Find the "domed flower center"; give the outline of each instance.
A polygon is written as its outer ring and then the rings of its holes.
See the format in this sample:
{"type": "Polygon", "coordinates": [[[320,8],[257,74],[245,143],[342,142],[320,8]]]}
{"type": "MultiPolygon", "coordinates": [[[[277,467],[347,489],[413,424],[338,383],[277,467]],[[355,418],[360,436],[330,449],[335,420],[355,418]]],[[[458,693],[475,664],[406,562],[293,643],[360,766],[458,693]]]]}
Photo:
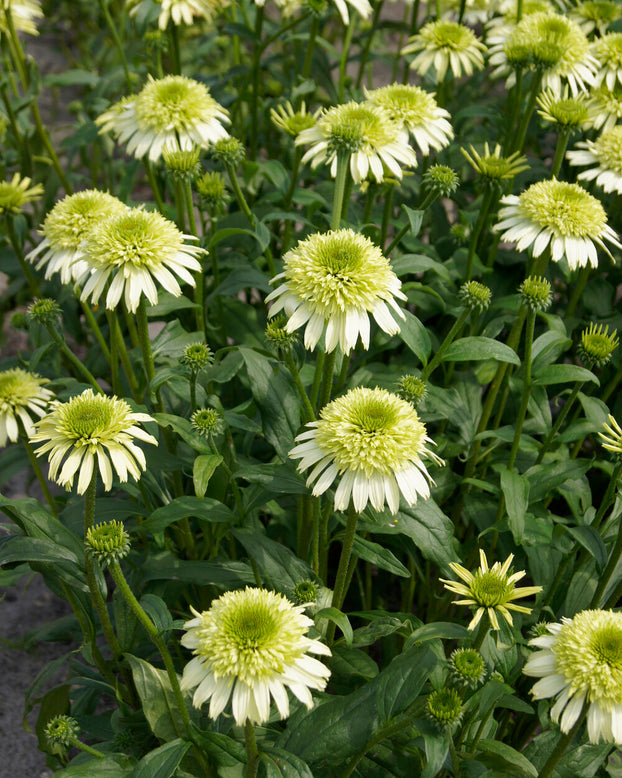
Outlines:
{"type": "Polygon", "coordinates": [[[135,99],[135,114],[139,125],[158,131],[165,131],[174,129],[185,130],[199,122],[205,112],[216,111],[217,105],[204,85],[183,76],[168,76],[162,79],[150,81],[135,99]]]}
{"type": "Polygon", "coordinates": [[[435,44],[440,47],[450,48],[456,50],[461,50],[468,47],[472,39],[472,34],[469,29],[457,23],[449,21],[442,21],[429,28],[433,35],[431,37],[435,44]]]}
{"type": "Polygon", "coordinates": [[[80,398],[82,402],[67,405],[65,421],[70,435],[77,440],[88,441],[105,429],[110,426],[114,418],[113,407],[107,403],[99,401],[95,398],[80,398]]]}
{"type": "Polygon", "coordinates": [[[544,181],[534,184],[520,196],[520,209],[532,220],[542,227],[547,227],[564,236],[582,236],[599,234],[606,225],[606,215],[603,207],[599,201],[590,195],[578,184],[556,181],[544,181]]]}
{"type": "Polygon", "coordinates": [[[601,165],[621,175],[622,175],[622,126],[617,126],[602,134],[593,144],[592,150],[601,165]]]}
{"type": "Polygon", "coordinates": [[[107,193],[94,190],[87,190],[68,197],[58,203],[46,217],[43,227],[43,233],[53,247],[69,249],[76,249],[85,237],[88,230],[104,218],[125,210],[124,204],[115,197],[107,193]]]}

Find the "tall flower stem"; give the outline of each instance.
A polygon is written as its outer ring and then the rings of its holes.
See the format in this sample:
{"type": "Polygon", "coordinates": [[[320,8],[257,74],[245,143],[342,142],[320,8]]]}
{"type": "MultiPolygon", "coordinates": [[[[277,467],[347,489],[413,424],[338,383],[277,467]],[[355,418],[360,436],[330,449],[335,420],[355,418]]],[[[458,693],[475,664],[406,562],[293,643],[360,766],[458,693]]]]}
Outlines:
{"type": "Polygon", "coordinates": [[[380,239],[379,244],[381,247],[385,244],[393,210],[393,201],[395,186],[392,182],[387,184],[388,190],[384,199],[384,204],[380,239]]]}
{"type": "MultiPolygon", "coordinates": [[[[150,397],[151,391],[149,385],[152,381],[155,375],[155,369],[148,327],[145,298],[141,295],[140,301],[136,313],[136,318],[138,329],[139,340],[143,357],[148,388],[148,394],[150,397]]],[[[163,405],[158,391],[156,393],[157,397],[156,404],[159,412],[163,412],[163,405]]]]}
{"type": "Polygon", "coordinates": [[[570,127],[565,127],[559,131],[555,154],[552,165],[551,174],[551,178],[557,178],[560,171],[570,134],[570,127]]]}
{"type": "Polygon", "coordinates": [[[166,210],[160,189],[151,164],[147,156],[143,157],[143,165],[147,174],[147,176],[158,210],[163,216],[167,216],[166,210]]]}
{"type": "Polygon", "coordinates": [[[447,350],[456,336],[461,330],[466,322],[471,312],[468,308],[461,312],[460,316],[456,320],[447,334],[432,360],[425,366],[421,372],[421,380],[426,381],[441,362],[447,350]]]}
{"type": "Polygon", "coordinates": [[[515,432],[507,464],[509,471],[513,468],[518,451],[522,429],[525,420],[529,398],[531,394],[532,382],[531,376],[532,370],[532,350],[536,313],[537,312],[529,307],[527,315],[525,339],[524,371],[522,396],[517,418],[515,422],[515,432]]]}
{"type": "MultiPolygon", "coordinates": [[[[319,18],[316,14],[312,14],[311,23],[305,56],[302,71],[302,77],[304,81],[310,76],[316,38],[319,30],[319,18]]],[[[296,102],[295,109],[299,110],[302,100],[302,94],[296,102]]]]}
{"type": "Polygon", "coordinates": [[[258,110],[260,79],[261,68],[260,63],[262,51],[261,38],[264,15],[264,5],[256,5],[255,10],[255,21],[252,72],[253,72],[250,110],[251,114],[250,155],[251,160],[255,160],[257,155],[258,137],[258,110]]]}
{"type": "Polygon", "coordinates": [[[133,398],[136,402],[140,402],[140,395],[138,383],[126,346],[120,327],[117,315],[115,311],[106,311],[110,329],[111,347],[114,343],[114,348],[120,359],[129,384],[131,393],[133,398]]]}
{"type": "Polygon", "coordinates": [[[8,215],[5,221],[7,233],[10,242],[33,297],[37,297],[40,295],[39,286],[39,282],[24,257],[23,250],[15,232],[12,216],[8,215]]]}
{"type": "Polygon", "coordinates": [[[570,395],[558,415],[553,426],[542,443],[536,462],[537,465],[541,463],[551,443],[554,439],[571,409],[579,393],[585,382],[577,382],[573,388],[570,395]]]}
{"type": "Polygon", "coordinates": [[[588,265],[581,268],[572,290],[564,316],[565,319],[572,317],[581,298],[588,281],[591,270],[591,267],[588,265]]]}
{"type": "Polygon", "coordinates": [[[309,397],[312,407],[316,408],[321,384],[321,380],[323,373],[323,367],[325,362],[326,356],[325,352],[319,351],[317,354],[313,381],[309,397]]]}
{"type": "Polygon", "coordinates": [[[536,104],[536,100],[540,91],[542,76],[540,72],[535,72],[534,74],[526,109],[523,114],[522,119],[518,127],[513,146],[513,150],[521,152],[523,148],[528,127],[536,104]]]}
{"type": "Polygon", "coordinates": [[[45,324],[46,329],[57,346],[63,355],[77,371],[93,388],[97,393],[103,393],[102,389],[92,374],[80,360],[68,347],[64,339],[56,329],[53,323],[50,322],[45,324]]]}
{"type": "Polygon", "coordinates": [[[471,280],[473,271],[474,259],[479,238],[489,214],[490,207],[494,196],[494,192],[492,187],[488,187],[483,197],[476,223],[471,234],[469,243],[465,276],[466,281],[471,280]]]}
{"type": "Polygon", "coordinates": [[[341,223],[341,216],[343,205],[344,196],[349,169],[349,161],[350,155],[340,151],[337,156],[337,169],[334,188],[331,224],[331,230],[338,230],[341,223]]]}
{"type": "Polygon", "coordinates": [[[599,577],[597,586],[590,604],[589,608],[598,608],[603,595],[622,556],[622,522],[618,522],[618,532],[615,543],[612,550],[603,574],[599,577]]]}
{"type": "Polygon", "coordinates": [[[109,363],[111,358],[110,351],[106,343],[100,328],[88,303],[80,301],[83,312],[94,337],[101,349],[104,356],[109,363]]]}
{"type": "Polygon", "coordinates": [[[315,419],[315,413],[303,384],[300,378],[299,372],[294,360],[291,350],[287,349],[282,351],[282,357],[293,379],[300,396],[306,416],[306,421],[311,421],[315,419]]]}
{"type": "Polygon", "coordinates": [[[44,476],[27,434],[20,419],[18,419],[19,432],[27,454],[30,464],[43,492],[45,498],[53,515],[58,516],[58,510],[55,502],[49,490],[48,482],[44,476]]]}
{"type": "Polygon", "coordinates": [[[318,408],[320,411],[330,401],[336,357],[336,349],[335,349],[327,355],[323,367],[323,371],[322,389],[319,401],[318,408]]]}
{"type": "Polygon", "coordinates": [[[131,76],[121,40],[112,17],[109,10],[109,0],[100,0],[100,5],[107,26],[113,39],[114,44],[120,57],[126,80],[126,82],[129,92],[131,92],[133,87],[131,76]]]}
{"type": "Polygon", "coordinates": [[[245,723],[245,741],[247,756],[247,762],[244,774],[245,778],[254,778],[257,774],[259,759],[259,755],[257,747],[254,725],[247,719],[245,723]]]}
{"type": "MultiPolygon", "coordinates": [[[[195,289],[195,302],[199,307],[196,312],[197,329],[204,333],[207,341],[207,336],[205,322],[205,293],[203,265],[200,270],[196,272],[195,277],[196,286],[195,289]]],[[[191,235],[198,236],[197,226],[194,208],[190,181],[186,180],[184,186],[184,195],[190,230],[191,235]]]]}
{"type": "MultiPolygon", "coordinates": [[[[99,587],[95,574],[93,562],[90,556],[85,554],[85,568],[88,585],[93,603],[100,620],[104,634],[116,661],[120,660],[122,652],[114,631],[107,608],[99,587]]],[[[94,526],[97,474],[95,470],[85,493],[84,502],[84,535],[86,539],[88,530],[94,526]]]]}
{"type": "Polygon", "coordinates": [[[345,83],[349,53],[355,23],[353,14],[350,18],[343,41],[342,50],[339,67],[338,98],[338,103],[344,103],[345,87],[345,83]]]}
{"type": "Polygon", "coordinates": [[[70,737],[66,739],[68,744],[92,756],[99,758],[104,758],[105,754],[98,750],[82,742],[76,737],[70,737]]]}
{"type": "MultiPolygon", "coordinates": [[[[417,31],[420,6],[420,0],[414,0],[413,4],[408,35],[411,37],[415,35],[417,31]]],[[[402,78],[402,83],[407,84],[408,82],[410,66],[408,62],[405,62],[402,78]]],[[[400,40],[400,45],[397,53],[401,52],[401,38],[400,40]]]]}
{"type": "Polygon", "coordinates": [[[370,29],[369,30],[361,56],[358,73],[356,81],[356,89],[360,89],[366,65],[368,60],[375,31],[377,30],[380,15],[383,5],[384,0],[377,0],[375,5],[370,29]]]}
{"type": "Polygon", "coordinates": [[[584,709],[575,724],[569,732],[561,736],[555,748],[549,757],[539,774],[539,778],[551,778],[557,765],[574,739],[577,733],[582,725],[587,714],[587,705],[584,705],[584,709]]]}
{"type": "MultiPolygon", "coordinates": [[[[355,538],[359,515],[351,501],[349,506],[345,532],[333,593],[332,606],[338,609],[342,607],[346,594],[346,584],[349,565],[355,538]]],[[[327,629],[327,642],[329,646],[332,645],[335,632],[335,626],[334,622],[330,622],[327,629]]]]}

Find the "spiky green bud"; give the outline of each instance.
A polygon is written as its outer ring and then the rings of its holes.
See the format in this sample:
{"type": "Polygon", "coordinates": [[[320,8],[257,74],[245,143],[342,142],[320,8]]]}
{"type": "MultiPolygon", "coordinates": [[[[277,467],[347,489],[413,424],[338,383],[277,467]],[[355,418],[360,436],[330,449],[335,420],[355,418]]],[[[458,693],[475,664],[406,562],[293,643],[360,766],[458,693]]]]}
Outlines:
{"type": "Polygon", "coordinates": [[[118,521],[110,521],[88,528],[85,542],[87,553],[104,567],[125,557],[130,551],[130,537],[122,523],[118,521]]]}
{"type": "Polygon", "coordinates": [[[484,311],[489,307],[492,295],[490,288],[476,281],[470,281],[463,284],[460,289],[459,296],[464,307],[472,311],[476,311],[480,313],[484,311]]]}
{"type": "Polygon", "coordinates": [[[552,300],[551,285],[544,277],[530,276],[521,284],[519,290],[523,303],[528,307],[535,311],[546,311],[550,305],[552,300]]]}

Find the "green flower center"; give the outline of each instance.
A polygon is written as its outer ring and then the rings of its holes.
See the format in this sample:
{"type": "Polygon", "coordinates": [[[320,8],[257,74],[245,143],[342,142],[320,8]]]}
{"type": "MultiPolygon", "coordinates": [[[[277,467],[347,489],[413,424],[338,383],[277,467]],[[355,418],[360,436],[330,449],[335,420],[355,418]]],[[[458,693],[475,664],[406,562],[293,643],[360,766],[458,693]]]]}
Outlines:
{"type": "Polygon", "coordinates": [[[134,109],[138,125],[160,132],[175,130],[186,130],[196,124],[208,113],[216,114],[218,105],[204,85],[183,76],[168,76],[162,79],[150,81],[136,98],[134,109]]]}
{"type": "MultiPolygon", "coordinates": [[[[5,412],[20,407],[25,407],[33,400],[41,397],[42,393],[41,385],[45,380],[19,368],[15,368],[10,370],[0,373],[0,411],[5,412]]],[[[47,392],[44,389],[43,393],[44,397],[47,392]]]]}
{"type": "Polygon", "coordinates": [[[579,99],[573,98],[567,98],[561,99],[551,103],[548,110],[558,124],[567,126],[576,127],[582,124],[587,118],[589,114],[589,110],[586,104],[579,99]]]}
{"type": "Polygon", "coordinates": [[[519,208],[531,220],[542,227],[551,229],[562,236],[585,237],[600,236],[606,224],[606,214],[600,202],[577,184],[558,181],[542,181],[534,184],[521,194],[519,208]]]}
{"type": "Polygon", "coordinates": [[[125,205],[115,197],[107,193],[94,190],[87,190],[65,198],[57,204],[47,216],[44,222],[42,232],[53,248],[76,249],[85,238],[93,226],[98,224],[105,218],[125,210],[125,205]]]}
{"type": "MultiPolygon", "coordinates": [[[[530,54],[531,64],[543,70],[553,70],[561,73],[585,59],[589,52],[589,42],[578,24],[563,16],[552,12],[537,12],[523,17],[509,37],[505,47],[506,55],[513,51],[513,60],[519,52],[524,56],[530,54]]],[[[526,58],[525,63],[530,61],[526,58]]]]}
{"type": "Polygon", "coordinates": [[[433,119],[436,113],[437,105],[433,97],[418,86],[399,84],[393,84],[388,86],[379,88],[370,92],[369,97],[370,101],[386,109],[393,118],[410,123],[422,124],[433,119]]]}
{"type": "Polygon", "coordinates": [[[460,696],[456,690],[448,687],[435,691],[428,697],[427,704],[429,715],[441,725],[450,725],[456,722],[460,719],[462,710],[462,702],[460,696]]]}
{"type": "Polygon", "coordinates": [[[604,133],[593,143],[592,150],[599,162],[601,166],[622,175],[622,126],[617,126],[604,133]]]}
{"type": "Polygon", "coordinates": [[[396,395],[380,389],[359,389],[350,391],[344,396],[333,401],[322,410],[317,426],[316,443],[324,450],[333,456],[341,473],[345,470],[362,471],[368,476],[375,472],[386,474],[403,469],[419,459],[425,443],[426,430],[413,407],[396,395]]]}
{"type": "Polygon", "coordinates": [[[572,692],[587,692],[589,701],[597,700],[606,704],[622,704],[622,614],[609,611],[592,610],[579,613],[568,623],[564,624],[552,648],[556,662],[556,670],[570,682],[572,692]]]}
{"type": "Polygon", "coordinates": [[[440,21],[435,23],[427,25],[421,31],[421,35],[433,43],[439,48],[447,48],[456,51],[463,51],[471,46],[475,39],[474,35],[469,28],[455,22],[447,21],[440,21]]]}
{"type": "Polygon", "coordinates": [[[103,402],[94,397],[92,398],[78,398],[80,402],[69,403],[66,407],[67,412],[65,416],[64,421],[70,436],[75,439],[84,441],[89,440],[96,436],[103,430],[109,428],[115,417],[114,408],[103,397],[103,402]]]}
{"type": "Polygon", "coordinates": [[[622,68],[622,33],[609,33],[594,44],[594,54],[604,68],[611,69],[622,68]]]}
{"type": "Polygon", "coordinates": [[[478,680],[483,676],[485,668],[483,658],[476,649],[458,649],[451,655],[451,662],[456,673],[465,679],[472,680],[476,679],[478,680]]]}
{"type": "Polygon", "coordinates": [[[329,137],[329,144],[334,151],[353,153],[362,149],[374,150],[393,142],[397,139],[399,128],[388,116],[382,108],[368,104],[360,104],[353,102],[332,108],[320,122],[324,124],[329,137]]]}
{"type": "Polygon", "coordinates": [[[240,607],[228,614],[223,623],[223,628],[226,634],[240,650],[258,648],[271,640],[276,636],[277,623],[267,606],[257,607],[253,604],[248,604],[240,607]]]}
{"type": "Polygon", "coordinates": [[[586,19],[593,20],[594,22],[609,23],[619,18],[621,14],[618,4],[612,0],[586,0],[586,2],[580,3],[575,10],[577,14],[586,19]]]}
{"type": "Polygon", "coordinates": [[[514,591],[514,584],[509,584],[506,576],[500,577],[496,572],[492,571],[482,572],[479,569],[474,576],[474,580],[471,585],[472,598],[479,604],[487,608],[492,608],[507,602],[509,595],[514,591]]]}

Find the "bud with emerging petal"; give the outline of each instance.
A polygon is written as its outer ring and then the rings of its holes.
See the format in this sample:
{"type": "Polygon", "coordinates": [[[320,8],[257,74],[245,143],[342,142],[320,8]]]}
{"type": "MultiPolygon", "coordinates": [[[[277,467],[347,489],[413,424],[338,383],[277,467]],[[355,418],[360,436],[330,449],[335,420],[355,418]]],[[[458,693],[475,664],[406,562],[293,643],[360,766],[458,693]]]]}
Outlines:
{"type": "Polygon", "coordinates": [[[550,305],[552,300],[551,287],[550,283],[544,277],[529,276],[521,285],[519,289],[523,303],[534,311],[546,311],[550,305]]]}
{"type": "Polygon", "coordinates": [[[578,348],[578,354],[582,362],[589,368],[594,366],[600,368],[607,364],[610,360],[613,352],[619,344],[619,340],[615,329],[609,335],[608,326],[598,325],[591,323],[588,328],[581,333],[581,342],[578,348]]]}
{"type": "Polygon", "coordinates": [[[61,309],[57,302],[50,298],[43,298],[34,301],[28,308],[28,316],[30,320],[35,321],[45,326],[56,322],[61,317],[61,309]]]}
{"type": "Polygon", "coordinates": [[[480,313],[486,310],[489,306],[491,299],[491,290],[486,286],[476,281],[470,281],[463,284],[460,289],[459,296],[464,307],[472,311],[476,311],[480,313]]]}
{"type": "Polygon", "coordinates": [[[458,691],[449,687],[445,687],[431,693],[427,700],[427,714],[440,728],[451,728],[460,722],[463,710],[461,697],[458,691]]]}
{"type": "Polygon", "coordinates": [[[427,392],[426,382],[417,376],[411,375],[405,375],[400,378],[398,386],[398,394],[401,398],[410,403],[416,408],[418,407],[425,397],[427,392]]]}
{"type": "Polygon", "coordinates": [[[128,554],[130,549],[130,537],[124,527],[123,523],[118,521],[110,521],[88,528],[86,538],[86,549],[88,554],[103,566],[107,566],[113,562],[117,562],[128,554]]]}
{"type": "Polygon", "coordinates": [[[210,148],[210,153],[214,158],[226,167],[237,167],[245,156],[245,152],[243,144],[235,137],[230,136],[217,140],[210,148]]]}

